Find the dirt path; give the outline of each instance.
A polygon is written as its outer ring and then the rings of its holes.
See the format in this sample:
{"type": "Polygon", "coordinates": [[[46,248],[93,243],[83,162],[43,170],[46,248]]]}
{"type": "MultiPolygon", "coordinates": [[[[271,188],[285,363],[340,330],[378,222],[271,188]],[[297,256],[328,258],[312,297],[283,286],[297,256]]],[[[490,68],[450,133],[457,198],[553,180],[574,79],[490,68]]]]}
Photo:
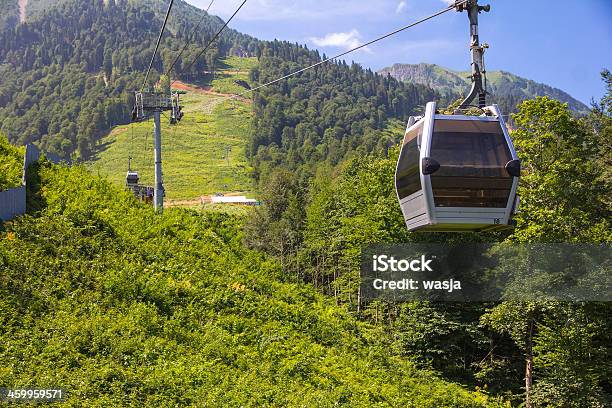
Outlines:
{"type": "MultiPolygon", "coordinates": [[[[167,199],[164,203],[164,207],[168,208],[177,207],[195,207],[200,206],[203,204],[202,200],[204,200],[204,203],[210,204],[211,202],[212,195],[204,195],[198,198],[190,199],[167,199]]],[[[239,196],[246,195],[247,192],[242,191],[224,192],[224,196],[228,197],[235,196],[239,196]]]]}
{"type": "Polygon", "coordinates": [[[113,135],[118,135],[122,133],[124,133],[128,131],[128,127],[127,125],[123,127],[117,127],[112,130],[110,134],[113,135]]]}
{"type": "Polygon", "coordinates": [[[198,198],[197,199],[189,200],[172,200],[172,199],[164,201],[164,207],[166,208],[179,207],[193,207],[200,206],[201,204],[201,200],[202,199],[198,198]]]}
{"type": "Polygon", "coordinates": [[[28,1],[29,0],[18,0],[18,3],[20,15],[20,22],[23,23],[26,21],[26,9],[28,1]]]}
{"type": "Polygon", "coordinates": [[[218,72],[230,74],[240,74],[249,75],[250,73],[250,71],[246,71],[236,70],[226,69],[228,70],[222,70],[218,71],[218,72]]]}

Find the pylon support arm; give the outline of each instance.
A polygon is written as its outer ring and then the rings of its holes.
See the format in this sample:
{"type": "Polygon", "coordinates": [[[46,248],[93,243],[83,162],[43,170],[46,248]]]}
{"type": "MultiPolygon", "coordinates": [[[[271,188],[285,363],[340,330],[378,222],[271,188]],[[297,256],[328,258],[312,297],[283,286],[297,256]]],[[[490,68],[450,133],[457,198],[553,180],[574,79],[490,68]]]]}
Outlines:
{"type": "Polygon", "coordinates": [[[135,104],[132,113],[132,121],[138,122],[146,119],[148,113],[167,111],[171,111],[171,121],[173,124],[179,122],[183,115],[180,102],[179,92],[174,92],[167,94],[160,92],[135,92],[135,104]]]}

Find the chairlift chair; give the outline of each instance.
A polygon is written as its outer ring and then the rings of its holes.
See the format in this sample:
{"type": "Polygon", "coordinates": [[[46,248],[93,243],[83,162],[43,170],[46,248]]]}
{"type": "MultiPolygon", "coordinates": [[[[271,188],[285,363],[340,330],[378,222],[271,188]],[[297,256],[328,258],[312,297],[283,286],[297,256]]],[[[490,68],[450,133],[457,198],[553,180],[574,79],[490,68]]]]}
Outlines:
{"type": "Polygon", "coordinates": [[[128,170],[126,176],[126,186],[130,188],[136,187],[138,185],[139,181],[139,175],[137,171],[133,171],[131,168],[131,158],[132,160],[131,156],[128,160],[128,170]]]}

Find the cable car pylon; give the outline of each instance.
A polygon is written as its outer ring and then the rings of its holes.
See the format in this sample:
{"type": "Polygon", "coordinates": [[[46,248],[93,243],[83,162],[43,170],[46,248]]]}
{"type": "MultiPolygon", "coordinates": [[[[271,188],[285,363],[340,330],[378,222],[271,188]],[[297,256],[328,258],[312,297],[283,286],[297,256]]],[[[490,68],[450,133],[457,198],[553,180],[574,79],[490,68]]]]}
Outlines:
{"type": "Polygon", "coordinates": [[[165,195],[165,190],[163,184],[162,159],[162,147],[161,122],[160,117],[162,112],[167,111],[171,111],[170,120],[170,124],[176,124],[182,119],[183,113],[180,104],[179,92],[152,91],[135,91],[135,103],[132,114],[132,121],[136,122],[144,120],[152,114],[154,121],[154,150],[155,172],[155,180],[153,202],[156,213],[163,213],[163,198],[165,195]]]}

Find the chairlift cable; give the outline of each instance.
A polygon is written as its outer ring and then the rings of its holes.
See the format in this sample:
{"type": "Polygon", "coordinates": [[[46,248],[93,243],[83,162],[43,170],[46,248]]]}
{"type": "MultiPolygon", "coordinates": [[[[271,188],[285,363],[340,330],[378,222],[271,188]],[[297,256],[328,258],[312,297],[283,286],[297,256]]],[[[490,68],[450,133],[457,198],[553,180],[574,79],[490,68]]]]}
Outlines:
{"type": "MultiPolygon", "coordinates": [[[[178,126],[180,125],[181,121],[178,121],[174,126],[173,124],[174,130],[173,128],[172,136],[168,144],[172,144],[172,145],[176,146],[176,144],[177,138],[176,140],[178,126]]],[[[168,182],[168,172],[166,172],[165,183],[163,184],[167,184],[169,185],[172,184],[168,182]]],[[[172,179],[170,176],[170,180],[172,179]]]]}
{"type": "MultiPolygon", "coordinates": [[[[214,42],[221,34],[232,20],[246,3],[248,0],[244,0],[229,19],[225,23],[219,31],[215,35],[211,40],[198,54],[187,67],[184,71],[188,71],[195,63],[210,47],[214,42]]],[[[171,85],[177,81],[172,81],[171,85]]]]}
{"type": "Polygon", "coordinates": [[[169,76],[177,62],[186,50],[194,38],[199,27],[204,20],[209,15],[208,13],[215,0],[211,0],[211,1],[205,11],[206,13],[202,15],[201,19],[197,23],[190,36],[187,40],[184,46],[179,53],[167,71],[165,76],[169,76]]]}
{"type": "Polygon", "coordinates": [[[169,4],[163,24],[156,45],[154,52],[152,57],[141,88],[141,92],[144,91],[145,87],[147,83],[150,72],[152,68],[159,49],[164,32],[173,6],[174,0],[171,0],[169,4]]]}
{"type": "Polygon", "coordinates": [[[129,160],[131,160],[134,152],[134,132],[133,121],[130,125],[131,131],[131,138],[129,147],[128,156],[129,160]]]}
{"type": "MultiPolygon", "coordinates": [[[[145,132],[145,148],[144,155],[143,159],[145,167],[149,165],[150,163],[150,148],[148,139],[149,137],[149,132],[145,132]]],[[[147,122],[149,121],[147,118],[147,122]]]]}
{"type": "Polygon", "coordinates": [[[331,61],[340,58],[358,50],[390,37],[434,18],[452,10],[454,10],[459,6],[468,3],[469,0],[463,0],[452,4],[446,8],[412,23],[365,43],[346,51],[332,57],[327,58],[316,63],[266,83],[245,91],[239,94],[233,95],[227,98],[237,98],[279,82],[331,61]]]}

